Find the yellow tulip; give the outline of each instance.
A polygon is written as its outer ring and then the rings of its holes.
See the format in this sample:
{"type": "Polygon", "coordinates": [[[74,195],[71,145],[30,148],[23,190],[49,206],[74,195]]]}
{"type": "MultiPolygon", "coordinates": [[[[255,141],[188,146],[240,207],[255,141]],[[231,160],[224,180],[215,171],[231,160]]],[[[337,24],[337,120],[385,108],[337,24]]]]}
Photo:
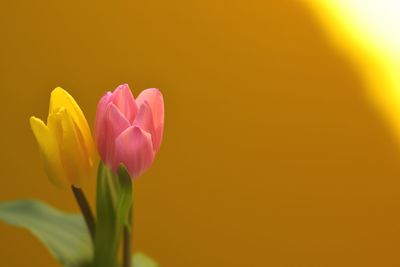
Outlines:
{"type": "Polygon", "coordinates": [[[40,152],[46,172],[51,181],[59,185],[64,185],[70,184],[80,188],[82,180],[87,178],[93,175],[95,167],[96,155],[94,143],[88,123],[82,111],[71,95],[59,87],[52,91],[50,99],[49,113],[47,120],[47,125],[41,120],[35,117],[30,117],[30,124],[35,137],[38,143],[40,152]]]}

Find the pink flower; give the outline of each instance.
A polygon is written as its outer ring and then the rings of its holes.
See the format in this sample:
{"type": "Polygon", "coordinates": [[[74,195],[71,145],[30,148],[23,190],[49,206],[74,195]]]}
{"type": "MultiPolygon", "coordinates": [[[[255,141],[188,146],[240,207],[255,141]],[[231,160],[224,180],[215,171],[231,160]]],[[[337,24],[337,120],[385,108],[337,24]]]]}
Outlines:
{"type": "Polygon", "coordinates": [[[107,92],[100,100],[97,107],[95,126],[95,134],[98,150],[101,158],[113,171],[117,170],[120,164],[124,164],[132,178],[136,178],[149,168],[154,161],[155,155],[158,151],[162,140],[164,124],[164,105],[162,93],[157,89],[147,89],[141,92],[135,101],[127,83],[119,86],[112,92],[107,92]]]}

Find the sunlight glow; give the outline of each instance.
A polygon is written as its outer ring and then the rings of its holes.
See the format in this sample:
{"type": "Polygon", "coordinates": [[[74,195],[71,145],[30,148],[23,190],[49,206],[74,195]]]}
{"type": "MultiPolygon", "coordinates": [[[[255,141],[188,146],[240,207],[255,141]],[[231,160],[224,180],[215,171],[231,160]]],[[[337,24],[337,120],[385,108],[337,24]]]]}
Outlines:
{"type": "Polygon", "coordinates": [[[352,58],[361,71],[372,99],[384,113],[388,118],[400,142],[400,1],[395,0],[305,0],[311,6],[317,16],[328,31],[332,41],[345,53],[352,58]]]}

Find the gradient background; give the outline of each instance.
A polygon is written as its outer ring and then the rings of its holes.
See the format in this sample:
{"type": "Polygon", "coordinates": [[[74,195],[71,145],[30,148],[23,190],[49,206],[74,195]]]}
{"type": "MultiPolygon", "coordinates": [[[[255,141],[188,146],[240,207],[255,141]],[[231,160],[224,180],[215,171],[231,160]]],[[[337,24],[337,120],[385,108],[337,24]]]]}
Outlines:
{"type": "MultiPolygon", "coordinates": [[[[74,96],[92,124],[98,99],[107,90],[111,90],[121,83],[129,83],[135,94],[148,87],[159,87],[164,94],[166,105],[166,128],[162,148],[153,167],[135,185],[135,250],[144,251],[165,267],[276,266],[400,266],[400,153],[397,143],[388,126],[367,97],[360,73],[348,59],[331,45],[319,22],[308,7],[295,1],[237,1],[184,1],[5,1],[0,10],[0,86],[1,154],[0,201],[21,198],[39,198],[65,210],[78,211],[69,191],[60,190],[49,183],[43,171],[38,152],[28,121],[31,115],[46,118],[50,90],[60,85],[74,96]]],[[[58,266],[43,246],[25,231],[0,223],[0,258],[2,266],[58,266]]],[[[93,200],[95,180],[87,185],[88,194],[93,200]]]]}

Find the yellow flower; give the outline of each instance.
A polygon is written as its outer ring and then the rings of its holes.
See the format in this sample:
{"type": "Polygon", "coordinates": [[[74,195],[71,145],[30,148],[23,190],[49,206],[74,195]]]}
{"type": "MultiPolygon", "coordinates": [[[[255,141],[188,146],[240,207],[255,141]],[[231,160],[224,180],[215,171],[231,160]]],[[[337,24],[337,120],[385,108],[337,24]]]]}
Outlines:
{"type": "Polygon", "coordinates": [[[51,94],[49,110],[49,114],[47,120],[47,125],[41,120],[35,117],[30,117],[30,124],[35,137],[38,143],[45,170],[51,181],[59,185],[71,184],[79,188],[82,180],[92,176],[95,167],[96,155],[94,143],[87,121],[82,111],[71,95],[58,86],[51,94]]]}

